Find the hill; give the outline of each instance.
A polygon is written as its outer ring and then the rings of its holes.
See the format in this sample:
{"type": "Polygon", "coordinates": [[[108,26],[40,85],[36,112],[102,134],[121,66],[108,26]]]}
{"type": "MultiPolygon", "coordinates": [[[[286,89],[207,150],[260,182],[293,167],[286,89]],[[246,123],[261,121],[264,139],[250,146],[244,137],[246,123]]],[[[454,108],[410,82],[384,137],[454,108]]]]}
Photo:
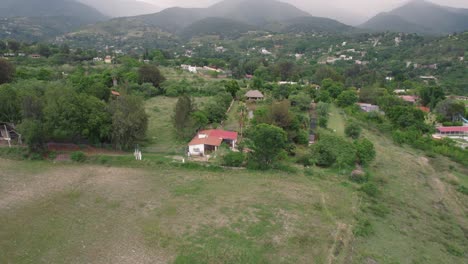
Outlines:
{"type": "Polygon", "coordinates": [[[184,28],[178,35],[184,38],[188,38],[189,39],[196,36],[215,35],[219,36],[223,38],[234,39],[240,37],[241,34],[257,28],[255,26],[229,19],[224,18],[210,17],[198,21],[184,28]]]}
{"type": "Polygon", "coordinates": [[[182,8],[176,7],[166,9],[158,13],[131,17],[117,18],[88,27],[70,35],[99,34],[99,36],[132,38],[137,37],[143,38],[155,32],[162,34],[187,38],[206,35],[217,35],[231,38],[254,29],[284,32],[302,32],[306,33],[317,32],[342,32],[351,28],[332,19],[312,17],[307,13],[289,4],[273,0],[250,1],[244,0],[226,0],[206,8],[182,8]]]}
{"type": "Polygon", "coordinates": [[[2,0],[0,3],[0,24],[3,30],[0,33],[0,38],[12,38],[27,41],[36,41],[48,39],[77,29],[82,26],[105,20],[107,17],[95,9],[81,3],[71,0],[2,0]]]}
{"type": "Polygon", "coordinates": [[[287,20],[282,23],[282,27],[281,31],[287,33],[337,33],[341,33],[353,30],[353,27],[344,24],[332,19],[319,17],[308,16],[306,17],[300,17],[287,20]]]}
{"type": "Polygon", "coordinates": [[[428,34],[444,34],[456,32],[460,32],[468,30],[468,9],[463,9],[447,7],[438,5],[422,0],[414,0],[406,4],[387,13],[381,13],[371,19],[362,25],[361,27],[380,31],[385,30],[400,32],[406,32],[428,34]]]}
{"type": "Polygon", "coordinates": [[[68,17],[75,18],[84,23],[92,23],[106,19],[104,15],[95,9],[81,3],[71,0],[2,0],[0,3],[0,17],[68,17]]]}
{"type": "Polygon", "coordinates": [[[161,10],[161,8],[152,4],[140,1],[132,0],[76,0],[94,8],[98,10],[102,13],[110,17],[123,17],[140,15],[145,14],[155,13],[161,10]]]}

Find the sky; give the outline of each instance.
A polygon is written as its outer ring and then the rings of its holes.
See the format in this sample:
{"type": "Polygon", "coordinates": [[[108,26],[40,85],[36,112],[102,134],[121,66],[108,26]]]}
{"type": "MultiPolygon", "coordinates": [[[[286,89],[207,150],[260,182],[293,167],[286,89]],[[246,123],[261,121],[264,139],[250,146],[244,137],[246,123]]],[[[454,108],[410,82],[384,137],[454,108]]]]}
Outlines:
{"type": "MultiPolygon", "coordinates": [[[[350,24],[354,24],[361,23],[375,15],[381,12],[389,11],[409,1],[410,0],[279,0],[281,1],[290,3],[310,13],[315,16],[320,16],[334,18],[350,24]]],[[[190,7],[206,7],[221,0],[138,0],[154,4],[160,7],[169,7],[173,6],[190,7]]],[[[430,0],[430,2],[447,6],[468,8],[468,0],[430,0]]]]}

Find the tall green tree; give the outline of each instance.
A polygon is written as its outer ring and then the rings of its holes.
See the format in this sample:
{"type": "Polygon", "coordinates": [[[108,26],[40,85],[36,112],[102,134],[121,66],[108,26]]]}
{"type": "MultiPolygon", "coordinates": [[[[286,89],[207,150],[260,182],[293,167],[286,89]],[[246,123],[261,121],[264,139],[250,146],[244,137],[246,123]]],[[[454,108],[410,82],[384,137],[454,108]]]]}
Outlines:
{"type": "Polygon", "coordinates": [[[4,59],[0,59],[0,85],[6,83],[11,82],[13,79],[15,71],[15,68],[13,64],[8,61],[4,59]]]}
{"type": "Polygon", "coordinates": [[[285,131],[277,126],[265,124],[259,124],[252,129],[248,134],[249,142],[249,146],[252,150],[251,157],[255,164],[258,168],[265,169],[271,167],[273,164],[284,150],[286,146],[287,139],[287,135],[285,131]]]}
{"type": "Polygon", "coordinates": [[[176,104],[174,112],[173,124],[177,135],[179,139],[185,139],[191,136],[193,132],[194,126],[194,121],[192,115],[195,109],[195,106],[192,99],[187,95],[183,95],[179,97],[179,98],[176,104]]]}
{"type": "Polygon", "coordinates": [[[151,83],[155,87],[159,89],[160,94],[164,93],[163,92],[161,88],[161,84],[166,80],[164,76],[162,74],[157,66],[153,65],[142,65],[138,70],[138,80],[139,84],[147,83],[151,83]]]}
{"type": "Polygon", "coordinates": [[[131,149],[137,141],[144,139],[148,126],[148,116],[145,111],[143,101],[141,98],[127,95],[128,96],[121,96],[111,102],[109,109],[112,114],[112,142],[120,149],[131,149]]]}

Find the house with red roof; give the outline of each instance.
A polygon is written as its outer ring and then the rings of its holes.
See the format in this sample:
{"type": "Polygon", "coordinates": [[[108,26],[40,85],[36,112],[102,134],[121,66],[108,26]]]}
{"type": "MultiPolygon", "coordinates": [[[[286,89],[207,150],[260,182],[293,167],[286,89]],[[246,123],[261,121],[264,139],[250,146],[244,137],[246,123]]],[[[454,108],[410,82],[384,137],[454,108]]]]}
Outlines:
{"type": "Polygon", "coordinates": [[[188,145],[189,147],[189,156],[204,156],[210,153],[217,151],[220,146],[225,143],[232,149],[235,149],[238,137],[238,133],[236,132],[221,130],[216,130],[204,130],[199,132],[192,140],[188,145]]]}
{"type": "Polygon", "coordinates": [[[468,136],[468,126],[453,126],[451,127],[438,127],[436,128],[439,135],[441,136],[445,136],[449,137],[451,136],[455,136],[459,137],[460,136],[465,137],[463,136],[468,136]]]}
{"type": "Polygon", "coordinates": [[[418,96],[410,95],[400,95],[402,96],[397,96],[400,98],[405,101],[409,103],[414,104],[419,100],[419,97],[418,96]]]}

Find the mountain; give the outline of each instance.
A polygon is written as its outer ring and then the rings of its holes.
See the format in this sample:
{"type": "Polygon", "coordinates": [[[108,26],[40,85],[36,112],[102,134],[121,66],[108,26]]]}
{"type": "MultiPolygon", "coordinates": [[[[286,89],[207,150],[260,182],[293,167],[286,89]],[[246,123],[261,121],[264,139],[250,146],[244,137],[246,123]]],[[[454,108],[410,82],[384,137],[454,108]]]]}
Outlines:
{"type": "Polygon", "coordinates": [[[225,38],[234,39],[240,37],[242,33],[257,29],[257,27],[255,26],[234,20],[225,18],[209,17],[198,21],[184,28],[182,31],[178,32],[178,36],[189,39],[193,37],[211,35],[216,35],[225,38]]]}
{"type": "Polygon", "coordinates": [[[354,28],[332,19],[319,17],[308,16],[306,17],[300,17],[291,19],[284,21],[282,27],[281,32],[292,33],[338,33],[349,32],[354,30],[354,28]]]}
{"type": "Polygon", "coordinates": [[[93,8],[78,2],[71,0],[0,0],[0,28],[3,28],[0,32],[0,38],[12,38],[24,41],[39,41],[49,39],[76,30],[82,26],[95,23],[107,19],[105,15],[93,8]]]}
{"type": "Polygon", "coordinates": [[[415,0],[409,2],[406,4],[387,13],[381,13],[360,26],[363,28],[381,31],[386,30],[391,31],[412,33],[431,34],[446,34],[456,32],[460,32],[468,30],[468,9],[455,8],[437,5],[423,0],[415,0]]]}
{"type": "Polygon", "coordinates": [[[79,20],[82,23],[96,23],[94,22],[105,20],[106,18],[102,13],[91,7],[73,0],[2,0],[0,3],[0,17],[6,18],[17,17],[68,17],[79,20]]]}
{"type": "Polygon", "coordinates": [[[252,30],[266,30],[278,32],[302,32],[306,33],[317,32],[342,32],[350,29],[350,27],[331,19],[313,17],[309,14],[289,4],[274,0],[259,0],[255,1],[245,0],[226,0],[205,8],[185,8],[175,7],[166,9],[158,13],[131,17],[117,18],[91,26],[69,35],[74,37],[87,38],[87,34],[93,34],[108,38],[118,37],[120,39],[127,39],[144,38],[150,34],[153,38],[158,34],[169,35],[187,38],[206,35],[216,35],[226,38],[233,38],[252,30]]]}
{"type": "Polygon", "coordinates": [[[92,7],[98,10],[102,13],[110,17],[124,17],[155,13],[161,11],[161,8],[155,5],[140,1],[134,0],[76,0],[82,3],[92,7]]]}

